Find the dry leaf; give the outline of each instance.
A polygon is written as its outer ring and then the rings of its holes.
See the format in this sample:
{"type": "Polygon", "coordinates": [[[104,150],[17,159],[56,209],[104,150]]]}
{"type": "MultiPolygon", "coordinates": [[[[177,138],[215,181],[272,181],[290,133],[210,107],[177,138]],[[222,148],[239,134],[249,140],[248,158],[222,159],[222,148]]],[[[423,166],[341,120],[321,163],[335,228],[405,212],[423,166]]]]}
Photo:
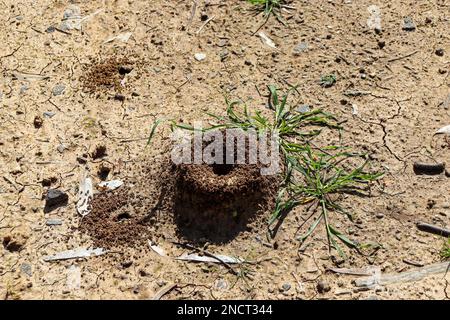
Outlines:
{"type": "Polygon", "coordinates": [[[98,186],[100,189],[105,190],[114,190],[118,188],[123,185],[123,182],[120,180],[112,180],[110,181],[104,181],[99,183],[98,186]]]}
{"type": "Polygon", "coordinates": [[[200,256],[196,254],[184,254],[176,258],[176,260],[192,261],[197,262],[203,262],[220,263],[237,264],[242,263],[245,261],[243,259],[231,257],[224,255],[215,255],[216,258],[211,257],[207,256],[200,256]]]}
{"type": "Polygon", "coordinates": [[[12,73],[13,79],[22,81],[25,80],[30,81],[45,80],[50,78],[50,76],[41,75],[35,74],[31,74],[16,72],[14,72],[12,73]]]}
{"type": "Polygon", "coordinates": [[[165,250],[153,243],[151,242],[153,241],[148,240],[148,243],[151,249],[159,255],[165,257],[167,256],[165,252],[165,250]]]}
{"type": "Polygon", "coordinates": [[[90,249],[83,248],[79,248],[77,249],[60,252],[54,255],[44,257],[43,260],[47,262],[61,260],[73,259],[78,258],[82,258],[102,255],[108,252],[102,248],[90,249]]]}
{"type": "Polygon", "coordinates": [[[435,134],[446,134],[450,135],[450,125],[446,125],[448,126],[445,126],[439,129],[435,134]]]}
{"type": "Polygon", "coordinates": [[[132,34],[132,32],[124,32],[126,33],[122,33],[116,36],[113,36],[104,41],[104,43],[108,43],[114,41],[114,40],[118,40],[123,42],[127,42],[131,36],[132,34]]]}
{"type": "Polygon", "coordinates": [[[93,195],[92,180],[86,175],[84,178],[80,183],[78,196],[78,200],[76,205],[77,211],[83,217],[90,213],[91,209],[90,203],[92,199],[93,195]]]}
{"type": "Polygon", "coordinates": [[[276,47],[275,43],[264,33],[263,32],[259,32],[258,34],[261,39],[263,43],[272,48],[275,49],[276,47]]]}

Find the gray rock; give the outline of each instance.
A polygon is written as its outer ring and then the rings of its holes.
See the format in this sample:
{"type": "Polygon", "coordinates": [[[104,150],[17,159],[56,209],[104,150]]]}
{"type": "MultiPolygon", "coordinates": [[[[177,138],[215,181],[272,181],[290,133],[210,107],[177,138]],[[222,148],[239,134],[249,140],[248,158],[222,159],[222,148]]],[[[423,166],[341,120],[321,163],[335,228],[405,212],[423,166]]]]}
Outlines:
{"type": "Polygon", "coordinates": [[[63,14],[63,20],[65,20],[75,18],[81,18],[81,11],[79,7],[75,5],[69,5],[65,10],[63,14]]]}
{"type": "Polygon", "coordinates": [[[414,31],[416,28],[416,26],[411,17],[407,17],[403,19],[405,20],[404,21],[403,30],[408,31],[414,31]]]}
{"type": "Polygon", "coordinates": [[[55,115],[57,114],[54,112],[48,111],[43,113],[44,117],[49,118],[51,118],[55,115]]]}
{"type": "Polygon", "coordinates": [[[52,33],[56,31],[56,28],[53,26],[49,26],[46,30],[47,33],[52,33]]]}
{"type": "Polygon", "coordinates": [[[20,94],[23,94],[30,88],[26,85],[22,85],[20,89],[20,94]]]}
{"type": "Polygon", "coordinates": [[[57,148],[58,152],[63,153],[66,148],[64,144],[59,144],[57,148]]]}
{"type": "Polygon", "coordinates": [[[62,225],[62,220],[60,219],[53,218],[55,219],[48,219],[46,222],[46,224],[47,226],[62,225]]]}
{"type": "Polygon", "coordinates": [[[57,208],[58,207],[67,205],[68,201],[68,195],[64,192],[60,190],[56,189],[49,189],[46,194],[45,199],[46,203],[45,204],[44,212],[49,212],[57,208]]]}
{"type": "Polygon", "coordinates": [[[291,288],[291,284],[287,283],[284,283],[281,288],[282,291],[285,292],[289,291],[291,288]]]}
{"type": "Polygon", "coordinates": [[[214,287],[219,290],[224,290],[228,289],[228,284],[226,280],[222,279],[219,279],[215,282],[214,287]]]}
{"type": "Polygon", "coordinates": [[[308,44],[305,42],[300,42],[299,44],[294,47],[293,52],[294,55],[299,55],[308,49],[308,44]]]}
{"type": "Polygon", "coordinates": [[[80,30],[81,28],[81,11],[79,7],[75,5],[69,5],[64,12],[62,21],[60,25],[60,29],[64,31],[74,30],[72,29],[80,30]]]}
{"type": "Polygon", "coordinates": [[[379,299],[381,298],[375,295],[371,295],[367,297],[362,300],[381,300],[383,299],[379,299]]]}
{"type": "Polygon", "coordinates": [[[22,263],[20,267],[21,272],[22,272],[31,277],[32,275],[32,266],[30,264],[26,263],[22,263]]]}
{"type": "Polygon", "coordinates": [[[22,21],[23,20],[23,16],[17,16],[16,19],[18,21],[22,21]]]}
{"type": "Polygon", "coordinates": [[[229,51],[226,49],[222,50],[221,50],[219,54],[221,61],[224,61],[229,55],[229,51]]]}
{"type": "Polygon", "coordinates": [[[298,112],[302,113],[306,113],[311,111],[310,106],[305,104],[305,105],[298,106],[295,110],[298,112]]]}
{"type": "Polygon", "coordinates": [[[206,54],[202,53],[196,53],[194,56],[194,58],[198,61],[204,61],[202,60],[206,59],[206,54]]]}
{"type": "Polygon", "coordinates": [[[54,86],[52,90],[52,94],[55,96],[61,95],[65,90],[65,85],[61,84],[57,84],[59,85],[54,86]]]}
{"type": "Polygon", "coordinates": [[[226,39],[220,39],[217,44],[218,47],[224,47],[228,44],[228,40],[226,39]]]}

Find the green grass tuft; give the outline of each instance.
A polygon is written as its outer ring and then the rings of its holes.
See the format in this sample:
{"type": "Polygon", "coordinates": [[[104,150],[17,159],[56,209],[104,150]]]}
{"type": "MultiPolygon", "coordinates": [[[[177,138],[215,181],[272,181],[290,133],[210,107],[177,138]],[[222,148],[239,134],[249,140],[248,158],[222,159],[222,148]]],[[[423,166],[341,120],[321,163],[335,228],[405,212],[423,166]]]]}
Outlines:
{"type": "Polygon", "coordinates": [[[442,249],[440,253],[442,258],[445,259],[450,259],[450,237],[444,244],[442,249]]]}
{"type": "Polygon", "coordinates": [[[320,85],[323,87],[327,88],[332,86],[336,83],[337,79],[335,75],[331,74],[329,75],[325,75],[321,77],[320,81],[320,85]]]}

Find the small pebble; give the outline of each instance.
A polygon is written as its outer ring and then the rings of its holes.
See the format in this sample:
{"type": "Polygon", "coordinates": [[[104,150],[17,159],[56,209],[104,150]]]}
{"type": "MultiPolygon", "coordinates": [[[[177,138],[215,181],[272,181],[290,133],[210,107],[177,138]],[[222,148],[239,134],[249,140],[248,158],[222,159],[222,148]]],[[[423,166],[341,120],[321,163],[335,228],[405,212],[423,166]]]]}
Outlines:
{"type": "Polygon", "coordinates": [[[198,61],[202,61],[206,58],[206,54],[202,53],[196,53],[194,56],[194,58],[198,61]]]}
{"type": "Polygon", "coordinates": [[[219,290],[224,290],[228,289],[228,284],[226,280],[222,279],[218,279],[215,283],[214,287],[219,290]]]}
{"type": "Polygon", "coordinates": [[[305,42],[301,42],[295,46],[293,50],[293,54],[295,55],[299,55],[308,49],[308,44],[305,42]]]}
{"type": "Polygon", "coordinates": [[[220,39],[217,44],[218,47],[224,47],[228,44],[228,40],[224,39],[220,39]]]}
{"type": "Polygon", "coordinates": [[[54,87],[53,86],[52,93],[55,96],[61,95],[64,92],[66,87],[64,86],[66,85],[59,84],[54,87]]]}
{"type": "Polygon", "coordinates": [[[306,113],[311,111],[311,110],[310,106],[305,104],[305,105],[298,106],[295,110],[298,112],[302,113],[306,113]]]}
{"type": "Polygon", "coordinates": [[[442,57],[444,54],[444,50],[442,48],[438,48],[435,52],[436,55],[442,57]]]}
{"type": "Polygon", "coordinates": [[[22,85],[20,89],[20,94],[23,94],[30,88],[26,85],[22,85]]]}
{"type": "Polygon", "coordinates": [[[229,55],[229,51],[227,49],[223,49],[225,50],[222,50],[219,54],[221,61],[224,61],[229,55]]]}
{"type": "Polygon", "coordinates": [[[42,127],[43,123],[43,121],[41,117],[39,116],[35,116],[33,123],[34,127],[37,129],[42,127]]]}
{"type": "Polygon", "coordinates": [[[58,152],[63,153],[66,148],[64,145],[65,144],[59,144],[57,148],[58,152]]]}
{"type": "Polygon", "coordinates": [[[47,111],[49,112],[45,112],[43,113],[44,117],[49,118],[51,118],[55,115],[57,114],[54,112],[47,111]]]}
{"type": "Polygon", "coordinates": [[[407,17],[403,19],[405,20],[404,21],[403,30],[408,31],[413,31],[417,28],[416,27],[411,17],[407,17]]]}
{"type": "Polygon", "coordinates": [[[47,226],[62,225],[62,220],[58,219],[54,218],[56,219],[48,219],[46,222],[46,224],[47,226]]]}
{"type": "Polygon", "coordinates": [[[53,26],[49,26],[46,30],[47,33],[52,33],[56,31],[56,28],[53,26]]]}
{"type": "Polygon", "coordinates": [[[32,275],[32,266],[30,264],[26,263],[22,263],[20,267],[21,272],[22,272],[31,277],[32,275]]]}
{"type": "Polygon", "coordinates": [[[287,283],[284,283],[281,288],[282,293],[283,292],[286,292],[290,290],[291,288],[291,284],[287,283]]]}
{"type": "Polygon", "coordinates": [[[319,293],[325,293],[330,291],[331,289],[330,285],[325,281],[321,281],[323,280],[319,281],[317,285],[317,289],[319,293]]]}
{"type": "Polygon", "coordinates": [[[125,101],[125,96],[121,94],[117,94],[119,93],[115,94],[114,99],[118,101],[122,101],[121,102],[125,101]]]}
{"type": "Polygon", "coordinates": [[[52,208],[56,206],[65,205],[67,204],[68,200],[68,195],[64,192],[60,190],[56,189],[49,189],[47,192],[45,199],[46,201],[46,208],[52,208]]]}

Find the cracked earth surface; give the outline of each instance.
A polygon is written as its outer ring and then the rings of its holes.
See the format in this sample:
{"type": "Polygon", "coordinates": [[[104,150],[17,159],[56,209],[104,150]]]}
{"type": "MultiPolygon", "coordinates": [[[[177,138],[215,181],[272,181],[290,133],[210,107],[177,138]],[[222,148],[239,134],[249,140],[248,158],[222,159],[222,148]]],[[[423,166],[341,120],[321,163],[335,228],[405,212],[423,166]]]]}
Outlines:
{"type": "MultiPolygon", "coordinates": [[[[205,119],[204,112],[223,113],[225,108],[223,93],[240,98],[256,109],[266,109],[266,84],[275,84],[284,89],[290,84],[299,84],[299,93],[293,96],[293,103],[322,109],[336,115],[345,127],[341,138],[327,129],[317,140],[318,145],[339,143],[370,154],[375,167],[387,173],[374,187],[370,198],[346,197],[342,203],[358,217],[353,223],[339,216],[333,216],[336,226],[358,241],[379,243],[384,246],[368,257],[348,252],[349,259],[339,262],[339,267],[379,266],[384,274],[415,269],[411,264],[426,265],[439,261],[443,238],[416,230],[415,222],[422,221],[449,228],[450,224],[450,178],[443,176],[417,176],[411,168],[414,161],[436,161],[449,163],[450,145],[444,136],[434,135],[436,130],[450,123],[450,2],[446,0],[428,1],[379,1],[382,18],[382,33],[376,33],[367,27],[369,0],[292,1],[295,8],[286,14],[286,26],[273,19],[260,29],[276,43],[277,49],[267,48],[253,32],[264,21],[261,15],[255,17],[245,1],[199,1],[194,15],[191,1],[61,1],[17,1],[1,0],[0,39],[0,241],[10,237],[20,245],[18,252],[0,244],[0,297],[23,299],[150,299],[167,284],[177,284],[163,299],[223,299],[227,298],[284,299],[367,299],[442,299],[446,297],[446,278],[441,273],[413,283],[402,283],[361,291],[351,283],[355,276],[333,274],[325,270],[336,266],[336,261],[329,257],[325,234],[319,231],[303,253],[295,239],[297,228],[306,210],[301,206],[288,215],[269,249],[264,228],[243,232],[226,245],[209,245],[207,251],[256,259],[267,258],[252,267],[253,277],[247,282],[238,280],[222,266],[182,262],[158,256],[147,247],[127,248],[122,252],[91,258],[49,263],[42,260],[43,256],[65,250],[90,246],[93,240],[79,230],[80,219],[75,206],[80,177],[88,170],[96,185],[100,180],[97,173],[103,165],[110,169],[109,179],[132,179],[140,173],[133,170],[143,158],[151,159],[159,154],[167,138],[158,132],[153,148],[144,148],[151,124],[155,119],[172,118],[186,122],[205,119]],[[83,89],[82,77],[94,61],[103,61],[113,56],[134,58],[134,70],[126,75],[120,99],[113,88],[90,94],[83,89]],[[69,195],[69,205],[45,214],[43,196],[49,187],[47,181],[69,195]],[[82,17],[97,13],[82,21],[82,30],[58,30],[66,7],[72,3],[80,7],[82,17]],[[317,82],[324,74],[335,74],[338,82],[330,88],[322,88],[317,82]],[[405,16],[411,16],[416,25],[416,31],[401,30],[405,16]],[[106,146],[106,156],[94,160],[90,155],[99,145],[106,146]],[[133,33],[127,42],[106,39],[126,32],[133,33]],[[318,293],[318,281],[326,281],[331,288],[328,292],[318,293]],[[301,54],[294,54],[293,48],[302,41],[309,45],[301,54]],[[51,218],[62,219],[62,225],[48,226],[45,222],[51,218]],[[80,287],[70,285],[74,274],[79,276],[80,287]],[[207,56],[203,61],[194,60],[194,55],[201,52],[207,56]],[[65,86],[61,94],[53,95],[57,85],[65,86]],[[213,19],[205,25],[205,16],[213,19]],[[289,290],[281,289],[287,282],[289,290]],[[58,28],[48,33],[50,26],[58,28]],[[443,55],[435,54],[443,48],[443,55]]],[[[186,252],[172,244],[173,226],[166,224],[150,237],[173,256],[186,252]]]]}

